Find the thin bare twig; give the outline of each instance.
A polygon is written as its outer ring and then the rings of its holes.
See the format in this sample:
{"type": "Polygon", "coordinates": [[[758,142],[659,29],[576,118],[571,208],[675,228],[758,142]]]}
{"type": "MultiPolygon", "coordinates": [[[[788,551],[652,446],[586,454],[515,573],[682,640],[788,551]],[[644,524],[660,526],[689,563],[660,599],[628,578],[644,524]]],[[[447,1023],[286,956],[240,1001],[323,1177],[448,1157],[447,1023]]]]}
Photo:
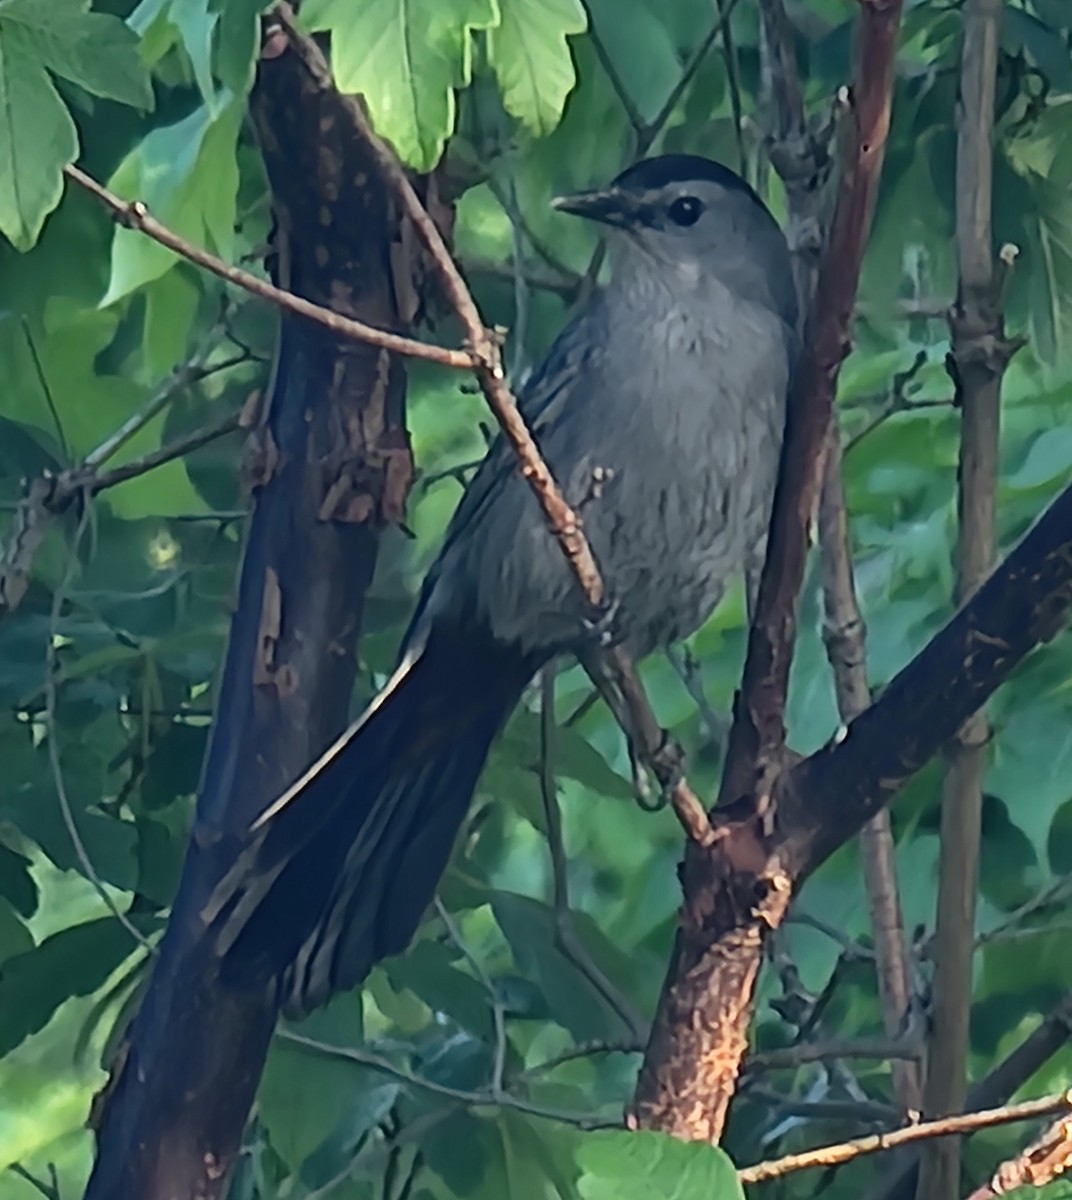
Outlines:
{"type": "Polygon", "coordinates": [[[242,413],[236,412],[227,415],[214,423],[178,437],[140,458],[98,474],[84,476],[82,488],[94,496],[105,490],[140,476],[181,457],[185,456],[242,427],[242,413]]]}
{"type": "Polygon", "coordinates": [[[206,366],[208,358],[225,335],[225,324],[222,320],[207,332],[195,350],[185,362],[175,367],[154,391],[146,405],[131,416],[112,434],[84,458],[83,466],[93,470],[112,457],[134,436],[166,408],[181,391],[208,376],[241,364],[249,360],[249,356],[244,352],[210,368],[206,366]]]}
{"type": "Polygon", "coordinates": [[[762,1163],[739,1171],[738,1178],[746,1185],[768,1181],[802,1169],[835,1166],[864,1155],[892,1149],[915,1142],[974,1132],[981,1129],[1068,1112],[1072,1107],[1072,1090],[1035,1100],[988,1110],[921,1123],[762,1163]]]}
{"type": "Polygon", "coordinates": [[[922,1048],[917,1038],[889,1039],[847,1038],[820,1042],[801,1042],[794,1045],[750,1054],[745,1062],[745,1073],[749,1075],[762,1071],[790,1069],[811,1063],[837,1059],[859,1059],[892,1060],[896,1062],[909,1062],[920,1059],[922,1048]]]}
{"type": "Polygon", "coordinates": [[[551,1072],[560,1066],[585,1058],[603,1054],[633,1054],[643,1052],[644,1046],[641,1041],[613,1041],[602,1039],[596,1039],[580,1043],[550,1058],[536,1064],[526,1070],[523,1076],[528,1079],[551,1072]]]}
{"type": "MultiPolygon", "coordinates": [[[[247,361],[248,354],[208,366],[204,363],[221,336],[221,327],[215,327],[186,362],[175,368],[154,392],[147,404],[87,455],[82,465],[70,467],[59,475],[45,474],[28,484],[16,510],[0,560],[0,617],[18,607],[27,589],[33,562],[46,534],[50,516],[64,509],[75,495],[82,493],[91,481],[97,479],[95,470],[117,451],[188,386],[210,375],[247,361]]],[[[92,494],[103,489],[97,486],[90,489],[92,494]]],[[[103,487],[123,480],[117,477],[103,487]]],[[[142,472],[133,470],[125,478],[142,472]]]]}
{"type": "Polygon", "coordinates": [[[748,160],[744,137],[744,120],[739,67],[735,45],[727,12],[730,0],[714,0],[718,16],[717,23],[722,29],[722,49],[738,158],[738,171],[743,178],[748,179],[748,160]]]}
{"type": "Polygon", "coordinates": [[[679,78],[659,110],[648,125],[641,130],[638,136],[637,155],[642,156],[651,148],[704,61],[736,8],[740,0],[724,0],[719,16],[683,69],[679,78]]]}
{"type": "MultiPolygon", "coordinates": [[[[850,345],[850,322],[888,134],[896,44],[902,8],[901,0],[883,0],[882,4],[863,4],[857,36],[851,109],[843,125],[843,170],[839,180],[835,214],[794,383],[764,565],[719,798],[725,807],[712,848],[706,855],[688,846],[685,868],[685,903],[675,952],[662,993],[629,1117],[630,1124],[690,1140],[719,1141],[748,1042],[747,1031],[766,939],[784,920],[793,886],[792,857],[773,851],[781,812],[793,813],[792,798],[776,784],[787,767],[784,715],[797,612],[839,369],[850,345]]],[[[808,760],[791,770],[799,779],[808,760]]]]}
{"type": "Polygon", "coordinates": [[[642,136],[645,126],[644,119],[626,86],[601,37],[594,21],[590,17],[588,33],[592,46],[636,136],[642,136]]]}
{"type": "MultiPolygon", "coordinates": [[[[1072,1038],[1072,993],[1069,993],[1044,1019],[1041,1024],[1026,1037],[995,1067],[969,1091],[966,1104],[968,1111],[997,1107],[1003,1104],[1072,1038]]],[[[908,1163],[876,1193],[875,1200],[910,1200],[914,1193],[918,1169],[918,1159],[908,1163]]]]}
{"type": "Polygon", "coordinates": [[[47,751],[57,797],[63,821],[83,874],[90,883],[109,912],[137,943],[151,955],[156,953],[156,949],[120,909],[111,895],[92,861],[76,822],[65,782],[58,740],[57,711],[58,704],[57,685],[58,666],[57,651],[58,627],[64,604],[77,569],[79,549],[90,520],[90,504],[86,497],[62,577],[53,594],[50,616],[45,668],[45,715],[47,751]]]}
{"type": "MultiPolygon", "coordinates": [[[[521,472],[539,501],[548,523],[593,611],[601,614],[611,601],[576,512],[570,507],[544,461],[505,380],[501,357],[501,336],[485,327],[475,302],[438,229],[422,203],[393,151],[374,132],[362,106],[355,97],[343,97],[355,128],[366,143],[379,170],[427,252],[443,292],[463,326],[470,355],[469,364],[503,434],[521,463],[521,472]]],[[[683,778],[666,762],[666,743],[627,652],[620,645],[607,652],[606,660],[625,702],[631,728],[625,729],[669,792],[675,813],[692,840],[708,845],[713,836],[705,808],[683,778]]],[[[296,28],[288,6],[280,2],[273,11],[305,69],[319,86],[334,90],[330,69],[319,47],[296,28]]]]}
{"type": "MultiPolygon", "coordinates": [[[[581,277],[575,274],[568,277],[555,270],[542,270],[527,262],[523,267],[523,277],[527,287],[534,290],[550,292],[571,303],[576,295],[581,283],[581,277]]],[[[467,275],[479,275],[513,284],[517,275],[517,262],[512,258],[501,262],[490,258],[468,257],[461,264],[467,275]]],[[[513,219],[513,213],[507,212],[512,224],[525,238],[526,242],[531,242],[523,224],[513,219]]]]}
{"type": "Polygon", "coordinates": [[[56,402],[42,363],[28,318],[24,315],[21,320],[22,327],[26,343],[33,362],[34,369],[53,422],[62,459],[65,463],[69,463],[71,458],[69,445],[56,402]]]}
{"type": "MultiPolygon", "coordinates": [[[[72,468],[57,475],[45,474],[32,481],[18,505],[0,564],[0,617],[16,609],[26,591],[33,561],[47,531],[49,518],[66,510],[74,499],[91,497],[194,451],[238,428],[241,420],[240,414],[231,414],[214,424],[184,435],[138,459],[101,473],[88,466],[72,468]]],[[[102,455],[95,460],[99,462],[107,455],[102,455]]]]}
{"type": "MultiPolygon", "coordinates": [[[[513,226],[520,229],[529,245],[550,270],[550,274],[538,276],[543,282],[533,286],[542,286],[547,290],[559,290],[567,300],[574,298],[577,294],[582,282],[581,276],[558,258],[555,253],[536,232],[523,212],[500,181],[491,176],[488,180],[488,187],[513,226]],[[560,282],[557,288],[552,286],[552,282],[556,277],[560,282]]],[[[510,279],[514,278],[511,270],[510,279]]]]}
{"type": "Polygon", "coordinates": [[[863,427],[846,439],[842,453],[845,457],[863,441],[894,416],[901,413],[953,407],[953,399],[928,399],[916,400],[905,398],[895,398],[871,418],[863,427]]]}
{"type": "Polygon", "coordinates": [[[15,1175],[22,1179],[36,1189],[47,1200],[62,1200],[58,1184],[58,1177],[54,1163],[49,1162],[48,1167],[50,1178],[48,1182],[39,1178],[18,1162],[10,1163],[8,1169],[15,1175]]]}
{"type": "MultiPolygon", "coordinates": [[[[819,531],[824,607],[823,639],[834,676],[839,715],[846,726],[870,705],[871,695],[867,675],[864,622],[856,594],[848,522],[842,477],[840,439],[835,421],[831,428],[819,513],[819,531]]],[[[877,974],[886,1034],[894,1038],[905,1028],[913,995],[897,881],[894,847],[889,812],[885,809],[870,821],[860,836],[866,886],[875,941],[877,974]]],[[[891,1065],[895,1093],[904,1111],[919,1111],[921,1104],[920,1079],[917,1061],[893,1061],[891,1065]]]]}
{"type": "MultiPolygon", "coordinates": [[[[967,0],[958,110],[956,237],[959,277],[957,298],[950,312],[951,352],[947,361],[962,415],[959,473],[955,603],[963,604],[990,571],[994,557],[1002,374],[1015,348],[1004,336],[1000,288],[992,253],[993,128],[1002,0],[967,0]]],[[[982,812],[983,783],[990,732],[986,715],[980,711],[968,720],[953,739],[942,796],[931,1041],[923,1099],[925,1113],[933,1117],[960,1111],[966,1097],[975,913],[982,812]]],[[[960,1193],[960,1147],[955,1140],[927,1146],[922,1156],[917,1195],[920,1200],[956,1200],[960,1193]]]]}
{"type": "Polygon", "coordinates": [[[554,768],[554,741],[555,725],[554,702],[554,664],[549,664],[540,674],[540,786],[545,815],[552,870],[553,906],[556,942],[559,950],[591,984],[626,1027],[633,1042],[640,1043],[646,1032],[644,1025],[627,999],[592,959],[581,944],[574,929],[569,897],[568,866],[565,852],[554,768]]]}
{"type": "Polygon", "coordinates": [[[892,1106],[874,1101],[864,1102],[856,1098],[834,1100],[818,1098],[814,1099],[788,1096],[782,1092],[746,1083],[742,1084],[742,1095],[746,1094],[749,1101],[763,1105],[774,1110],[776,1116],[792,1116],[812,1120],[833,1120],[876,1125],[896,1120],[900,1116],[892,1106]]]}
{"type": "Polygon", "coordinates": [[[728,715],[717,712],[708,698],[704,689],[700,664],[694,657],[690,648],[686,645],[680,649],[673,647],[668,648],[665,653],[667,659],[688,693],[695,703],[708,736],[720,749],[724,748],[730,724],[728,715]]]}
{"type": "Polygon", "coordinates": [[[434,902],[436,910],[450,937],[472,967],[488,995],[492,1009],[495,1046],[490,1093],[498,1098],[503,1092],[503,1080],[507,1048],[504,1007],[494,983],[482,964],[466,943],[455,921],[437,895],[434,902]]]}
{"type": "Polygon", "coordinates": [[[284,1028],[278,1031],[277,1036],[287,1042],[326,1056],[352,1062],[391,1077],[410,1086],[471,1106],[493,1106],[517,1111],[584,1129],[604,1128],[618,1124],[587,1113],[575,1113],[547,1108],[506,1092],[496,1095],[489,1091],[469,1091],[452,1087],[418,1075],[373,1052],[361,1048],[333,1045],[284,1028]]]}
{"type": "Polygon", "coordinates": [[[143,201],[124,201],[74,165],[63,168],[67,178],[98,199],[120,226],[136,230],[183,258],[220,278],[293,314],[311,320],[338,335],[367,343],[392,352],[457,369],[473,369],[478,351],[457,350],[436,346],[376,328],[318,305],[239,268],[230,265],[176,234],[151,216],[143,201]]]}

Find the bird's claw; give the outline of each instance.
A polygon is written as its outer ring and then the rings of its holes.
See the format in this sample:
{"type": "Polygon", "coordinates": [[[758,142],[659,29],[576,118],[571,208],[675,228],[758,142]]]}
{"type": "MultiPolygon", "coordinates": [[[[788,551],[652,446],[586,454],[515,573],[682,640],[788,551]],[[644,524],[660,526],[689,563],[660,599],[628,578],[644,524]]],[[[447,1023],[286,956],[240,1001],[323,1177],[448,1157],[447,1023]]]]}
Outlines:
{"type": "Polygon", "coordinates": [[[620,631],[617,626],[617,619],[620,613],[620,603],[617,598],[602,601],[598,606],[593,606],[591,615],[581,619],[586,633],[600,648],[607,649],[620,640],[620,631]]]}
{"type": "Polygon", "coordinates": [[[668,732],[664,731],[661,745],[652,758],[652,768],[662,789],[663,801],[667,802],[678,785],[684,779],[685,761],[685,753],[679,742],[668,732]]]}

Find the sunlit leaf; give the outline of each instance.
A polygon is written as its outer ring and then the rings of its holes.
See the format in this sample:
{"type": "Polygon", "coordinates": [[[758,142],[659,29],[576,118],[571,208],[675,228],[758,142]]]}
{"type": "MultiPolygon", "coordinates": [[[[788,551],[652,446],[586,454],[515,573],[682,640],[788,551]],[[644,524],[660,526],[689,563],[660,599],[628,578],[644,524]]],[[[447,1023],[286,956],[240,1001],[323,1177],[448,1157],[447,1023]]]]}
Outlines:
{"type": "Polygon", "coordinates": [[[391,142],[404,161],[418,169],[428,170],[438,161],[455,121],[455,90],[470,82],[472,67],[472,35],[475,30],[492,28],[500,20],[495,0],[366,0],[357,8],[346,0],[312,0],[301,9],[301,21],[307,29],[332,31],[332,65],[339,90],[361,94],[368,103],[376,130],[391,142]]]}

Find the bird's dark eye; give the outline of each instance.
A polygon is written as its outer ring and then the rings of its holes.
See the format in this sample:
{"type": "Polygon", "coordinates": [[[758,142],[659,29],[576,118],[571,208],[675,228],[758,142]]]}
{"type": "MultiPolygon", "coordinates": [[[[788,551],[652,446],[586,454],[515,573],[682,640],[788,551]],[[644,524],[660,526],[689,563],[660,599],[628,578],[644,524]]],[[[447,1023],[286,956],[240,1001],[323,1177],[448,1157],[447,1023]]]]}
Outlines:
{"type": "Polygon", "coordinates": [[[669,207],[668,214],[671,221],[682,227],[687,227],[695,224],[704,211],[704,205],[699,199],[693,196],[684,196],[673,201],[669,207]]]}

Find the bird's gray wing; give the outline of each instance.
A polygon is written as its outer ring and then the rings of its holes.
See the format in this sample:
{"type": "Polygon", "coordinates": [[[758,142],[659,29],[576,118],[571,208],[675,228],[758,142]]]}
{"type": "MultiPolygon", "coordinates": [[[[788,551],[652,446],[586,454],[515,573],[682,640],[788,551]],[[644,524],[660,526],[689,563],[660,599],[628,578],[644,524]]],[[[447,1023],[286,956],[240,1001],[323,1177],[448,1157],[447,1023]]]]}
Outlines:
{"type": "MultiPolygon", "coordinates": [[[[518,398],[518,407],[538,445],[560,420],[574,393],[577,383],[595,372],[606,348],[606,314],[601,294],[597,291],[564,327],[518,398]]],[[[425,606],[440,576],[440,564],[458,540],[472,535],[512,474],[519,470],[518,456],[503,434],[499,432],[466,489],[449,524],[437,559],[427,573],[404,646],[421,627],[425,606]]]]}

